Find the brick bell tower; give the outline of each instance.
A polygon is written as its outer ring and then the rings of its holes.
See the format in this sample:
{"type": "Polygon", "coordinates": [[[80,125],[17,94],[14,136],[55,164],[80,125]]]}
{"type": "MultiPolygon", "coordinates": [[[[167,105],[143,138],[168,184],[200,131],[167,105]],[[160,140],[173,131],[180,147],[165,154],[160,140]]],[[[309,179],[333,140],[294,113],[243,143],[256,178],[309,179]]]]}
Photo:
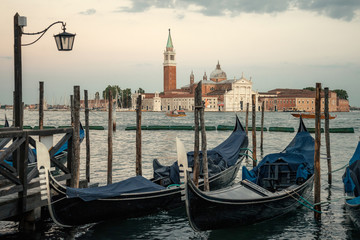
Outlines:
{"type": "Polygon", "coordinates": [[[164,64],[163,62],[164,70],[164,93],[176,89],[176,67],[175,56],[176,54],[174,50],[170,32],[170,28],[167,42],[166,49],[164,52],[164,64]]]}

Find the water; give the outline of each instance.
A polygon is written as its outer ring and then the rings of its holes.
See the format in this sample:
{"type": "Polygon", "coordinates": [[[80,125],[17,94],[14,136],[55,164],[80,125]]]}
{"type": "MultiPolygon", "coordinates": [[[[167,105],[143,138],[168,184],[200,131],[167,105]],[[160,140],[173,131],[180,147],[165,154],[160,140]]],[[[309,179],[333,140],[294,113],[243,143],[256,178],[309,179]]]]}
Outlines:
{"type": "MultiPolygon", "coordinates": [[[[200,232],[193,231],[189,225],[184,211],[180,209],[168,212],[161,212],[154,215],[122,221],[110,221],[67,229],[56,226],[51,221],[45,222],[42,231],[29,235],[23,236],[17,232],[17,224],[10,222],[0,222],[0,239],[107,239],[275,239],[355,239],[360,238],[360,231],[355,230],[344,208],[342,177],[344,169],[333,173],[333,183],[331,187],[327,184],[327,166],[325,156],[326,152],[324,135],[322,135],[321,160],[321,201],[332,201],[322,207],[323,214],[321,222],[316,222],[312,212],[306,208],[302,208],[297,211],[266,222],[249,226],[229,229],[200,232]]],[[[176,160],[175,137],[179,137],[189,151],[193,148],[193,131],[142,131],[142,145],[143,175],[149,179],[152,175],[152,160],[157,157],[162,164],[170,164],[176,160]]],[[[135,131],[124,131],[125,126],[135,125],[136,116],[134,112],[117,112],[117,132],[114,132],[113,149],[113,182],[122,180],[135,175],[135,131]]],[[[354,151],[359,140],[360,124],[360,112],[337,113],[337,118],[330,121],[330,127],[354,127],[356,134],[330,134],[331,142],[332,164],[333,170],[341,168],[348,162],[354,151]]],[[[95,131],[90,131],[91,139],[91,183],[99,182],[101,186],[106,184],[107,154],[107,131],[95,131]]],[[[164,113],[142,112],[142,125],[193,125],[193,113],[188,113],[188,117],[180,118],[167,118],[164,113]]],[[[296,133],[267,132],[264,135],[264,155],[283,150],[296,133]]],[[[265,112],[265,127],[279,126],[298,128],[298,119],[293,118],[290,113],[281,113],[265,112]]],[[[234,125],[234,113],[205,112],[206,126],[234,125]]],[[[47,111],[45,114],[44,125],[70,125],[70,112],[53,112],[47,111]]],[[[214,147],[228,137],[231,131],[207,131],[208,148],[214,147]]],[[[107,112],[90,112],[90,125],[98,125],[107,126],[107,112]]],[[[38,121],[38,113],[34,111],[25,111],[24,125],[36,126],[38,121]]],[[[81,178],[85,179],[85,144],[81,145],[81,178]]],[[[314,120],[305,119],[305,126],[314,127],[314,120]]],[[[5,111],[0,109],[0,123],[2,125],[5,111]]],[[[245,124],[245,113],[239,113],[240,121],[245,124]]],[[[257,113],[257,126],[260,126],[260,114],[257,113]]],[[[257,132],[257,141],[259,146],[261,132],[257,132]]],[[[258,159],[262,158],[261,153],[258,147],[258,159]]],[[[6,111],[7,115],[10,119],[13,113],[6,111]]],[[[252,146],[252,138],[250,133],[249,146],[252,146]]],[[[81,121],[84,122],[84,114],[81,112],[81,121]]],[[[244,165],[252,166],[250,161],[244,165]]],[[[236,181],[241,179],[240,172],[236,181]]]]}

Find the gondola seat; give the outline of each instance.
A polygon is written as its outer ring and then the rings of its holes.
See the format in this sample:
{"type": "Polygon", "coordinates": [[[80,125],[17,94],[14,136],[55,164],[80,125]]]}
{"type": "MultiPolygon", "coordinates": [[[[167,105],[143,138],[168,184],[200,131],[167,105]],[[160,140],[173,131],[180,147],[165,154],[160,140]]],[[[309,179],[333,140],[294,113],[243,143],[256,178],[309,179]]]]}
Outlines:
{"type": "Polygon", "coordinates": [[[278,191],[286,188],[292,185],[293,183],[292,179],[292,175],[293,175],[287,162],[284,162],[280,159],[272,163],[266,163],[262,166],[267,170],[267,177],[262,178],[262,184],[264,188],[272,192],[278,191]]]}

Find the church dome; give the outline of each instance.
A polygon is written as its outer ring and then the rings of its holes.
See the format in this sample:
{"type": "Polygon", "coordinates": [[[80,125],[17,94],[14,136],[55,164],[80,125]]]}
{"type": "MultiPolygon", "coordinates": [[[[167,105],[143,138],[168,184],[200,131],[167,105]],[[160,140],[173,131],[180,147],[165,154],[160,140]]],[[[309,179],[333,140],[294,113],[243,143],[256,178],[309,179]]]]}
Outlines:
{"type": "Polygon", "coordinates": [[[217,82],[222,81],[227,79],[226,73],[222,70],[221,69],[219,62],[218,63],[216,66],[216,69],[215,70],[211,72],[210,76],[210,80],[217,82]]]}

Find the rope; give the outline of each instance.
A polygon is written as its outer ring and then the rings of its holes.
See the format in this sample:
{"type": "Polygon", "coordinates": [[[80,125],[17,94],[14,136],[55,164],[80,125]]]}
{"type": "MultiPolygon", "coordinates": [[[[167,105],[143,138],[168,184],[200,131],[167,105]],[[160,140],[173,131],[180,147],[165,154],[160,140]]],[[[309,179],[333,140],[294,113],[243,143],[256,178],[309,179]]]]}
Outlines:
{"type": "Polygon", "coordinates": [[[325,204],[329,204],[333,202],[336,202],[343,199],[348,200],[353,199],[353,197],[344,196],[342,197],[336,198],[332,200],[320,202],[319,203],[315,203],[314,206],[319,205],[325,204]]]}
{"type": "Polygon", "coordinates": [[[338,169],[334,170],[329,173],[328,174],[336,172],[345,168],[349,166],[349,164],[347,164],[342,167],[338,169]]]}
{"type": "Polygon", "coordinates": [[[251,152],[252,153],[254,152],[250,149],[246,148],[240,148],[240,150],[246,150],[251,152]]]}
{"type": "Polygon", "coordinates": [[[169,189],[174,186],[178,187],[182,186],[180,185],[185,183],[180,183],[182,184],[169,184],[171,185],[167,186],[167,189],[169,189]]]}
{"type": "Polygon", "coordinates": [[[257,163],[257,160],[253,159],[250,155],[244,153],[244,154],[241,155],[245,155],[245,156],[250,158],[252,160],[257,163]]]}
{"type": "Polygon", "coordinates": [[[292,192],[298,195],[301,199],[305,201],[308,205],[307,205],[303,202],[296,198],[289,192],[285,190],[286,193],[291,197],[307,208],[313,211],[321,214],[322,212],[315,209],[314,210],[314,205],[313,205],[310,203],[304,198],[297,193],[298,192],[292,191],[292,192]]]}

